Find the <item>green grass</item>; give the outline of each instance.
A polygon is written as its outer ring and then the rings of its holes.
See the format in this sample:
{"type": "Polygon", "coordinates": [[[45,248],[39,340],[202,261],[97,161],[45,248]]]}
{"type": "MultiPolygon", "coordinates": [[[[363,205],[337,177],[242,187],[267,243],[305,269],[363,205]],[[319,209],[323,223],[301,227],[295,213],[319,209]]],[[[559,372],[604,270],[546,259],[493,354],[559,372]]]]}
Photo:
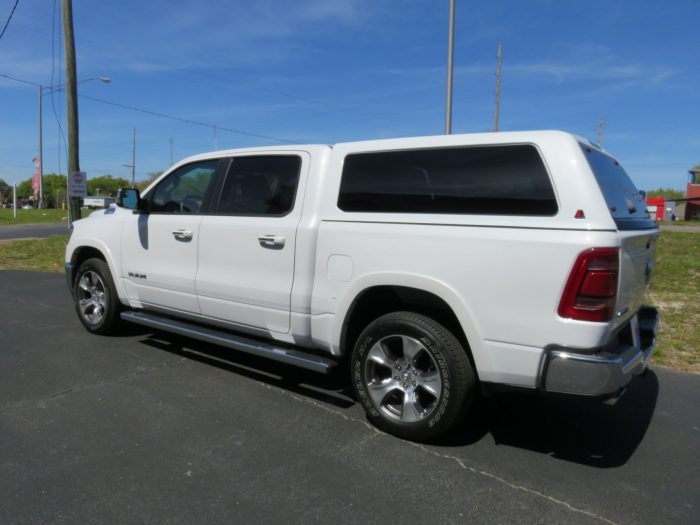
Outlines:
{"type": "MultiPolygon", "coordinates": [[[[662,232],[659,239],[655,272],[651,289],[647,294],[646,302],[657,306],[661,312],[661,320],[654,363],[700,374],[700,233],[662,232]]],[[[0,269],[34,270],[59,272],[63,271],[66,236],[34,240],[14,241],[0,243],[0,269]]]]}
{"type": "Polygon", "coordinates": [[[67,223],[68,210],[56,209],[17,209],[17,217],[13,218],[13,209],[0,208],[0,226],[6,225],[23,224],[30,224],[63,222],[67,223]]]}
{"type": "Polygon", "coordinates": [[[659,240],[655,273],[651,290],[647,293],[647,302],[657,306],[661,313],[661,321],[657,341],[657,348],[654,363],[668,366],[685,371],[700,373],[700,233],[662,232],[659,240]]]}
{"type": "Polygon", "coordinates": [[[10,241],[0,243],[0,270],[27,270],[57,272],[63,271],[64,265],[65,248],[68,236],[57,236],[40,239],[10,241]]]}

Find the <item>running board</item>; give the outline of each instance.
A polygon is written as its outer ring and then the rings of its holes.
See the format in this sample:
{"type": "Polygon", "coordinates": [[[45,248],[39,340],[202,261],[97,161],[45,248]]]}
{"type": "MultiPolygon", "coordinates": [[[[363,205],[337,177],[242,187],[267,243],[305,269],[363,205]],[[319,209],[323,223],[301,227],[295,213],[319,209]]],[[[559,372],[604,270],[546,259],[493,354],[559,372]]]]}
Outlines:
{"type": "Polygon", "coordinates": [[[242,352],[326,374],[338,363],[334,360],[295,349],[276,347],[260,341],[197,325],[144,312],[126,311],[121,313],[121,318],[127,321],[164,331],[237,350],[242,352]]]}

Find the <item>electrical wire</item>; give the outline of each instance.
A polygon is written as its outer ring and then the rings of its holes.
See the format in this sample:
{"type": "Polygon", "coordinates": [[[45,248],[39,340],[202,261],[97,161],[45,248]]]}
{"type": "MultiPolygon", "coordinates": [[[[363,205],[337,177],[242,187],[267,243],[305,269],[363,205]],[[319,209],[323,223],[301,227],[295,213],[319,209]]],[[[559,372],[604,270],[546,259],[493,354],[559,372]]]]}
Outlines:
{"type": "Polygon", "coordinates": [[[19,0],[15,0],[15,1],[14,5],[6,22],[3,28],[2,32],[0,32],[0,40],[3,37],[12,19],[16,9],[19,2],[19,0]]]}
{"type": "MultiPolygon", "coordinates": [[[[177,121],[192,125],[201,126],[237,134],[255,137],[290,144],[295,144],[299,142],[269,135],[260,134],[239,129],[223,127],[218,125],[210,124],[167,114],[124,104],[109,101],[86,95],[79,95],[79,98],[87,99],[96,102],[128,110],[177,121]]],[[[42,86],[37,83],[16,78],[5,74],[0,74],[0,77],[19,82],[35,86],[42,86]]]]}
{"type": "Polygon", "coordinates": [[[294,144],[298,142],[273,136],[255,133],[237,129],[224,127],[214,124],[210,124],[180,117],[170,115],[145,109],[109,101],[85,95],[79,95],[79,97],[100,103],[125,109],[150,115],[182,122],[188,124],[195,125],[238,134],[271,140],[283,143],[294,144]]]}
{"type": "MultiPolygon", "coordinates": [[[[52,62],[51,69],[51,81],[50,85],[51,89],[50,93],[53,112],[59,132],[58,143],[59,143],[58,152],[58,168],[59,174],[61,169],[61,142],[63,143],[65,151],[66,159],[68,159],[68,147],[61,120],[56,108],[54,95],[56,90],[54,88],[54,77],[56,57],[55,47],[56,35],[56,28],[57,22],[56,18],[57,8],[57,0],[53,0],[52,26],[51,49],[52,62]]],[[[60,67],[59,69],[59,80],[58,85],[61,85],[60,67]]],[[[59,47],[59,60],[60,58],[60,45],[59,47]]],[[[59,30],[59,39],[60,37],[60,28],[59,30]]]]}

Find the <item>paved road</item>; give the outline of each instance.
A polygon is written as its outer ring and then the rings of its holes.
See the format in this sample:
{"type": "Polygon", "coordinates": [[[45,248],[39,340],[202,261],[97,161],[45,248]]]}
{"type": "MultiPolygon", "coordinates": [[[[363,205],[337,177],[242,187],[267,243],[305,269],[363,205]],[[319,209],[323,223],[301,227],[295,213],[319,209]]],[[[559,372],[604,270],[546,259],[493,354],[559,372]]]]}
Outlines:
{"type": "Polygon", "coordinates": [[[418,446],[378,432],[366,424],[361,408],[350,398],[343,375],[327,378],[175,337],[132,328],[119,337],[108,338],[88,335],[77,322],[61,275],[0,271],[0,523],[305,523],[315,521],[323,523],[700,523],[700,377],[658,368],[634,382],[626,396],[614,407],[517,395],[485,401],[466,424],[436,444],[418,446]]]}
{"type": "Polygon", "coordinates": [[[0,240],[23,239],[47,237],[51,236],[64,235],[68,233],[68,228],[67,223],[49,223],[47,224],[33,224],[11,225],[4,225],[0,226],[0,240]]]}

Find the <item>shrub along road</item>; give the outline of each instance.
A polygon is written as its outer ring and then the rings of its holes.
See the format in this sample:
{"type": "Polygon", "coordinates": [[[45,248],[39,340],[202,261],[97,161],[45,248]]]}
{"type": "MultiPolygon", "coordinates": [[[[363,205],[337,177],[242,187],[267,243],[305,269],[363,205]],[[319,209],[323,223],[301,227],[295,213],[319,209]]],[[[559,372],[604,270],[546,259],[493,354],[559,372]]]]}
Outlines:
{"type": "Polygon", "coordinates": [[[75,316],[62,274],[0,272],[0,523],[92,522],[105,523],[161,522],[176,523],[293,522],[359,523],[388,522],[589,523],[698,523],[700,499],[698,441],[700,437],[700,377],[655,367],[646,377],[638,378],[616,406],[511,395],[483,402],[464,425],[437,443],[418,446],[381,433],[366,424],[362,410],[349,394],[344,374],[324,377],[169,335],[128,328],[121,337],[98,337],[86,333],[75,316]]]}

